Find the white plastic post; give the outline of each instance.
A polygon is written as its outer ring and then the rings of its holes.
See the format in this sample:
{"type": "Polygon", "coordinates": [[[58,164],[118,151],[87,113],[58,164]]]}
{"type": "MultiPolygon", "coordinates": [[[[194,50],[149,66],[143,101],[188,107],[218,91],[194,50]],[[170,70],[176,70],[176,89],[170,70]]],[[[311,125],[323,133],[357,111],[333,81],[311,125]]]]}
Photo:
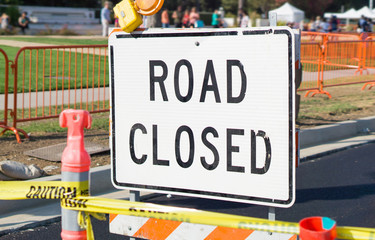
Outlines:
{"type": "Polygon", "coordinates": [[[269,13],[269,16],[270,26],[277,26],[277,13],[269,13]]]}
{"type": "MultiPolygon", "coordinates": [[[[91,159],[84,147],[84,139],[83,128],[91,128],[91,116],[87,111],[81,110],[69,110],[71,109],[61,112],[59,121],[61,127],[68,127],[67,145],[63,152],[61,160],[62,164],[61,170],[62,174],[62,181],[71,182],[80,182],[80,189],[89,189],[89,174],[91,159]]],[[[61,238],[64,240],[83,240],[87,239],[86,229],[82,229],[77,222],[78,216],[78,211],[65,209],[63,207],[62,212],[62,227],[61,238]]],[[[89,192],[82,193],[77,191],[76,195],[89,195],[89,192]]]]}

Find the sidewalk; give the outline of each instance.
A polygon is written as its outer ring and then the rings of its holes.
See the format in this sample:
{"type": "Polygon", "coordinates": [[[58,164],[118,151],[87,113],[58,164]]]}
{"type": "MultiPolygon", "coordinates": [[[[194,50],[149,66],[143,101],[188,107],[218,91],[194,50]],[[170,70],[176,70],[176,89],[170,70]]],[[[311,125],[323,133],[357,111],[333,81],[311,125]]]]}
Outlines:
{"type": "MultiPolygon", "coordinates": [[[[30,47],[49,46],[55,46],[56,44],[39,43],[35,42],[26,41],[8,40],[6,36],[2,36],[0,40],[0,45],[10,46],[15,47],[21,47],[19,48],[26,47],[30,47]]],[[[105,39],[106,37],[99,36],[95,35],[91,36],[44,36],[44,38],[51,38],[51,39],[55,38],[59,38],[78,39],[105,39]]],[[[17,35],[17,37],[23,37],[28,38],[39,37],[37,36],[31,35],[27,35],[21,36],[17,35]]]]}
{"type": "MultiPolygon", "coordinates": [[[[354,121],[349,121],[303,130],[300,135],[301,139],[300,143],[302,147],[300,152],[301,164],[306,161],[310,160],[353,147],[375,142],[375,116],[354,121]]],[[[14,231],[28,229],[32,228],[60,220],[60,205],[58,200],[19,200],[17,201],[0,201],[0,236],[14,231]]],[[[117,190],[112,186],[111,179],[110,166],[102,166],[91,170],[91,195],[115,199],[129,199],[129,190],[117,190]]],[[[43,181],[60,180],[61,176],[57,175],[34,180],[37,181],[43,181]]],[[[151,196],[149,192],[141,192],[141,200],[151,196]]]]}

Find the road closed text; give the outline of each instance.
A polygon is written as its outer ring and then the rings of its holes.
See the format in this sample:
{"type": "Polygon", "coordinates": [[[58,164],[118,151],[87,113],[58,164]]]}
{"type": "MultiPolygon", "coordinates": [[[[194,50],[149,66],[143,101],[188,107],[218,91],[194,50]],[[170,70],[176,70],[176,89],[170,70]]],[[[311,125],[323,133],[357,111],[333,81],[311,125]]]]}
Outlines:
{"type": "MultiPolygon", "coordinates": [[[[174,90],[173,88],[176,98],[181,102],[188,102],[192,99],[193,91],[197,86],[194,82],[203,80],[201,88],[199,102],[205,102],[207,93],[212,93],[216,103],[222,103],[222,98],[219,89],[220,87],[217,80],[218,77],[212,60],[207,60],[205,66],[204,73],[198,80],[194,75],[194,71],[192,63],[184,58],[175,63],[173,76],[174,90]],[[188,89],[186,94],[182,93],[180,85],[182,69],[186,69],[185,73],[188,81],[188,89]]],[[[247,86],[247,77],[243,65],[240,60],[226,60],[226,78],[227,92],[226,90],[227,103],[241,103],[245,97],[247,86]],[[233,90],[233,85],[234,81],[239,81],[240,89],[238,95],[234,95],[233,90]],[[240,74],[240,79],[234,79],[233,76],[235,71],[240,74]]],[[[163,101],[169,101],[165,82],[169,80],[168,77],[170,71],[166,63],[160,60],[149,60],[150,78],[150,101],[155,101],[156,97],[157,85],[159,86],[160,91],[163,101]],[[156,69],[162,69],[162,74],[156,74],[156,69]]]]}
{"type": "MultiPolygon", "coordinates": [[[[135,164],[142,165],[149,160],[155,166],[171,166],[171,161],[177,162],[178,166],[186,169],[191,167],[196,160],[205,169],[209,171],[215,170],[221,164],[225,164],[226,171],[239,173],[264,174],[268,172],[271,164],[271,142],[265,131],[259,130],[216,127],[208,126],[201,130],[196,130],[197,128],[188,124],[180,126],[172,130],[173,135],[169,134],[167,143],[161,139],[167,134],[162,131],[161,123],[145,125],[139,122],[132,125],[129,134],[129,150],[131,159],[135,164]],[[250,148],[247,165],[240,165],[237,160],[243,146],[238,146],[237,141],[250,143],[245,147],[250,148]],[[159,156],[166,154],[159,149],[161,144],[167,144],[173,152],[169,153],[174,159],[164,159],[159,156]],[[144,144],[145,136],[149,139],[145,141],[153,144],[147,149],[152,149],[152,153],[143,152],[135,147],[144,144]],[[257,151],[266,151],[260,156],[265,156],[264,161],[257,161],[257,151]],[[224,145],[215,146],[213,139],[225,141],[224,145]],[[201,146],[208,149],[204,154],[199,152],[201,146]],[[182,136],[188,140],[182,142],[182,136]],[[197,147],[198,143],[202,145],[197,147]],[[222,149],[225,144],[225,150],[222,149]]],[[[163,60],[149,60],[149,81],[150,97],[148,101],[152,102],[156,101],[156,96],[160,96],[161,103],[169,101],[172,97],[178,99],[178,105],[191,101],[194,93],[199,93],[199,104],[205,105],[207,94],[213,96],[215,103],[222,103],[224,98],[224,104],[242,104],[245,99],[248,81],[244,66],[240,60],[230,59],[225,61],[225,76],[217,76],[213,60],[206,60],[199,73],[195,72],[193,65],[189,60],[181,59],[172,66],[168,66],[163,60]],[[220,85],[226,85],[225,96],[221,96],[220,85]],[[181,85],[189,86],[184,91],[181,90],[181,85]],[[238,86],[235,94],[233,90],[234,85],[238,86]]]]}
{"type": "Polygon", "coordinates": [[[131,128],[129,136],[129,150],[131,159],[136,164],[141,165],[150,160],[154,166],[170,166],[171,161],[176,161],[181,168],[189,168],[193,165],[194,161],[199,161],[202,167],[209,171],[215,170],[219,164],[225,164],[227,172],[233,172],[244,173],[250,170],[251,174],[263,174],[267,173],[271,165],[271,143],[270,139],[264,131],[249,130],[250,136],[245,136],[245,129],[234,129],[230,128],[226,129],[225,143],[226,147],[226,156],[220,156],[218,148],[208,139],[217,138],[222,138],[214,127],[205,127],[202,132],[196,133],[188,126],[184,125],[177,128],[175,133],[173,147],[169,148],[174,152],[174,159],[164,159],[160,158],[159,153],[160,142],[159,141],[160,136],[158,130],[158,125],[154,125],[147,127],[140,123],[136,123],[131,128]],[[234,143],[241,140],[246,137],[250,137],[250,143],[249,147],[251,152],[247,165],[239,165],[234,163],[236,158],[234,155],[241,153],[241,148],[234,143]],[[140,135],[146,135],[151,141],[145,141],[151,143],[152,153],[143,152],[137,151],[136,146],[143,143],[137,142],[143,137],[140,135]],[[212,153],[207,156],[201,155],[196,152],[197,144],[202,144],[212,153]],[[263,166],[257,166],[257,153],[258,149],[263,149],[265,158],[263,166]],[[188,144],[181,145],[182,136],[187,136],[188,144]],[[182,156],[182,152],[189,153],[182,156]],[[260,142],[263,146],[258,146],[260,142]],[[257,141],[258,137],[261,141],[257,141]]]}

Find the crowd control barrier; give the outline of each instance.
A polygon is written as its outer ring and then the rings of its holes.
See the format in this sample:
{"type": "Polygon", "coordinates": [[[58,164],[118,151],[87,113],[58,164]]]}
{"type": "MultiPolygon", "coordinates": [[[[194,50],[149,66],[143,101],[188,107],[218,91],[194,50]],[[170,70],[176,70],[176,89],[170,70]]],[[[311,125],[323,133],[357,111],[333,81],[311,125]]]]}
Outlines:
{"type": "MultiPolygon", "coordinates": [[[[22,129],[17,129],[15,125],[12,127],[8,125],[8,118],[10,114],[12,117],[12,112],[8,107],[8,101],[9,97],[8,93],[9,89],[9,64],[10,62],[7,55],[2,48],[0,51],[3,57],[4,63],[3,68],[4,66],[4,75],[2,76],[0,75],[0,104],[3,100],[3,110],[2,112],[0,111],[0,129],[4,129],[0,132],[0,136],[1,136],[7,131],[12,131],[16,136],[18,142],[22,141],[21,140],[19,134],[20,131],[25,137],[29,137],[28,136],[22,129]],[[2,95],[1,93],[2,91],[3,93],[2,95]]],[[[1,107],[0,105],[0,110],[1,110],[2,105],[1,107]]],[[[2,68],[0,65],[0,69],[2,68]]]]}
{"type": "Polygon", "coordinates": [[[66,109],[82,109],[92,113],[96,113],[109,111],[109,100],[108,60],[107,45],[69,45],[65,46],[23,47],[17,53],[14,61],[10,61],[2,49],[0,54],[4,56],[4,79],[5,85],[0,84],[0,94],[4,96],[4,114],[0,115],[0,126],[4,129],[2,133],[9,130],[14,132],[18,142],[22,142],[19,133],[20,131],[27,139],[28,135],[25,132],[17,128],[18,123],[58,117],[60,112],[66,109]],[[13,81],[9,78],[13,74],[13,81]]]}
{"type": "Polygon", "coordinates": [[[2,53],[3,61],[0,61],[1,66],[0,67],[5,69],[4,70],[4,74],[0,76],[0,90],[4,91],[3,98],[4,105],[0,107],[4,107],[3,108],[4,111],[3,111],[0,116],[0,127],[4,129],[8,129],[7,123],[8,113],[7,115],[8,97],[8,91],[9,71],[9,61],[7,55],[2,48],[0,50],[1,55],[2,53]]]}
{"type": "Polygon", "coordinates": [[[302,35],[301,37],[303,42],[316,42],[320,43],[324,41],[325,39],[328,41],[345,41],[360,40],[367,37],[367,35],[360,34],[354,33],[340,32],[332,33],[318,32],[306,31],[302,31],[302,35]]]}
{"type": "Polygon", "coordinates": [[[302,40],[301,47],[301,62],[303,65],[303,80],[299,91],[307,91],[305,97],[310,95],[313,96],[317,94],[324,94],[331,98],[330,93],[323,88],[329,87],[363,83],[362,91],[368,86],[370,90],[375,82],[374,78],[375,68],[375,51],[374,46],[375,41],[370,37],[365,38],[361,35],[330,34],[322,33],[303,33],[303,39],[309,38],[315,40],[307,42],[302,40]]]}
{"type": "Polygon", "coordinates": [[[108,81],[107,45],[93,45],[81,46],[76,46],[25,47],[20,49],[17,54],[13,65],[14,75],[14,92],[14,99],[16,104],[14,104],[14,123],[57,117],[60,112],[66,108],[83,109],[92,113],[106,111],[108,111],[108,106],[105,101],[108,96],[106,89],[108,81]]]}
{"type": "MultiPolygon", "coordinates": [[[[73,239],[80,240],[94,238],[91,223],[90,216],[103,220],[104,214],[127,215],[132,217],[147,218],[152,222],[160,222],[164,228],[171,228],[182,223],[194,224],[211,225],[219,230],[226,237],[215,237],[215,239],[228,239],[228,234],[234,239],[246,239],[248,235],[256,231],[275,233],[299,234],[302,240],[312,239],[325,240],[338,238],[342,239],[375,239],[375,229],[369,228],[347,227],[336,227],[336,223],[332,220],[327,218],[315,217],[304,219],[299,223],[279,221],[273,221],[257,218],[248,217],[183,208],[164,206],[150,203],[134,202],[94,197],[89,195],[89,178],[90,158],[84,148],[83,129],[91,127],[91,118],[88,112],[83,110],[64,110],[60,116],[60,125],[68,128],[67,146],[62,155],[62,182],[16,181],[0,182],[0,199],[5,200],[34,199],[61,199],[62,215],[62,239],[73,239]]],[[[154,239],[151,234],[159,229],[155,224],[155,227],[142,232],[142,237],[149,236],[154,239]]],[[[296,239],[295,235],[288,239],[296,239]]]]}

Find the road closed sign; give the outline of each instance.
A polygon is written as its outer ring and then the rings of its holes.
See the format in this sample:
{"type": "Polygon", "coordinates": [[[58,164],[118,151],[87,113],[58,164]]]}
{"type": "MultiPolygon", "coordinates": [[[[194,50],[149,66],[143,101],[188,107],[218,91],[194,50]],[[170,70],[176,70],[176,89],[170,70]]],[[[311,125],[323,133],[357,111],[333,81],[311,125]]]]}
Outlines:
{"type": "Polygon", "coordinates": [[[290,207],[295,201],[295,145],[294,80],[295,52],[294,33],[288,27],[267,27],[269,28],[164,30],[156,29],[128,34],[121,32],[113,32],[109,39],[109,51],[111,95],[111,117],[112,181],[116,187],[137,190],[141,190],[280,207],[290,207]]]}

